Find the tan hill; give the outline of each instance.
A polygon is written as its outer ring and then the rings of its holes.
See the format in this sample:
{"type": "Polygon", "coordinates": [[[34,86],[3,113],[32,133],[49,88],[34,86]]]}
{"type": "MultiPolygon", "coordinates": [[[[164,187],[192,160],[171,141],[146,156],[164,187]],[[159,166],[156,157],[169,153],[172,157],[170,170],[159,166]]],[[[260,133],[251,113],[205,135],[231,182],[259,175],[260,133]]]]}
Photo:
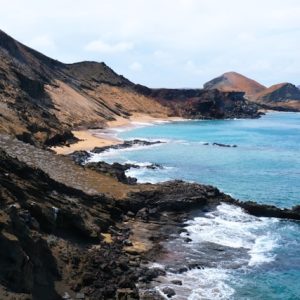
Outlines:
{"type": "Polygon", "coordinates": [[[255,94],[261,92],[266,89],[266,87],[257,82],[238,73],[234,72],[228,72],[204,84],[204,88],[207,89],[218,89],[218,90],[227,92],[232,91],[245,92],[246,96],[250,98],[255,94]]]}
{"type": "Polygon", "coordinates": [[[165,89],[160,92],[133,83],[122,76],[117,74],[104,63],[90,62],[82,62],[71,64],[66,64],[50,58],[20,43],[0,30],[0,133],[9,133],[24,141],[37,145],[44,146],[56,145],[60,143],[72,142],[74,138],[71,131],[77,128],[105,127],[107,122],[119,118],[127,118],[136,114],[146,114],[154,117],[179,116],[198,118],[221,118],[258,117],[257,108],[245,100],[241,94],[219,92],[218,94],[204,90],[173,90],[165,89]],[[169,93],[173,95],[171,101],[167,101],[169,93]]]}
{"type": "Polygon", "coordinates": [[[144,113],[156,116],[166,116],[169,110],[152,99],[136,92],[133,83],[116,73],[103,63],[89,62],[84,62],[73,64],[65,64],[47,57],[38,52],[27,47],[12,38],[0,30],[0,132],[11,133],[26,141],[34,143],[38,142],[52,144],[71,136],[70,130],[77,127],[96,125],[101,128],[107,120],[113,120],[116,116],[127,117],[134,113],[144,113]]]}

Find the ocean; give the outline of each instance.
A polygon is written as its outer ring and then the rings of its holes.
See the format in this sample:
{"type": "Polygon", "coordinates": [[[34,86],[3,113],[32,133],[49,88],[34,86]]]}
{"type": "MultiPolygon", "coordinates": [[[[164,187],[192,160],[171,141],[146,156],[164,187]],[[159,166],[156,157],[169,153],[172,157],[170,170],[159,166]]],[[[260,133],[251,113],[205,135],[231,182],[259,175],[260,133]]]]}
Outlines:
{"type": "MultiPolygon", "coordinates": [[[[259,119],[190,121],[170,122],[159,122],[155,124],[136,123],[134,127],[116,129],[110,133],[124,139],[136,139],[159,140],[165,143],[144,147],[137,147],[121,150],[112,150],[92,156],[91,160],[139,164],[142,168],[129,170],[126,175],[138,178],[138,182],[149,182],[153,183],[177,179],[213,185],[234,197],[243,201],[252,200],[260,203],[271,204],[284,208],[300,205],[300,113],[269,113],[259,119]],[[162,168],[152,169],[146,167],[153,163],[161,164],[162,168]]],[[[239,208],[223,203],[215,211],[197,216],[186,224],[188,232],[166,243],[165,247],[176,252],[178,261],[183,264],[193,261],[202,261],[202,266],[180,274],[168,271],[166,280],[158,285],[156,289],[161,290],[165,286],[171,286],[176,292],[175,299],[300,299],[300,223],[272,218],[258,218],[249,215],[239,208]],[[182,280],[183,286],[171,285],[174,279],[182,280]],[[184,242],[187,236],[191,239],[190,243],[184,242]]],[[[156,262],[163,265],[167,262],[156,262]]]]}

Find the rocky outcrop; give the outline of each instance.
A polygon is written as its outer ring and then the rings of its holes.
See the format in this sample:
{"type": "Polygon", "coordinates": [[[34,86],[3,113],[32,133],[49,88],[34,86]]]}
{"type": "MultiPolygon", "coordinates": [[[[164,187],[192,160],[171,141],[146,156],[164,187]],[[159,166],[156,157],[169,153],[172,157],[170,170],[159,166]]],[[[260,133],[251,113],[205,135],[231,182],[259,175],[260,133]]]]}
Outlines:
{"type": "MultiPolygon", "coordinates": [[[[164,142],[158,141],[151,141],[135,139],[134,140],[130,140],[126,141],[126,140],[119,144],[107,146],[100,147],[96,147],[92,150],[88,152],[86,151],[75,151],[68,155],[79,165],[84,165],[87,160],[92,156],[92,152],[98,154],[106,151],[113,150],[118,150],[130,148],[136,146],[150,146],[160,144],[164,142]]],[[[151,167],[158,167],[158,165],[154,165],[151,167]]],[[[134,166],[137,167],[139,166],[134,166]]]]}
{"type": "Polygon", "coordinates": [[[266,102],[270,102],[274,103],[279,102],[283,102],[295,100],[299,100],[300,102],[300,90],[294,85],[290,83],[280,83],[282,84],[278,84],[274,85],[255,95],[255,99],[259,101],[266,102]]]}
{"type": "Polygon", "coordinates": [[[133,177],[126,176],[125,172],[131,168],[138,168],[140,167],[132,164],[125,164],[123,165],[119,163],[108,164],[108,163],[101,161],[103,162],[92,163],[88,163],[84,166],[86,167],[101,173],[106,174],[114,178],[123,183],[132,185],[137,183],[137,179],[135,178],[131,178],[133,177]]]}
{"type": "Polygon", "coordinates": [[[185,118],[202,119],[213,119],[236,118],[258,118],[260,115],[257,105],[249,102],[244,98],[244,92],[224,92],[217,90],[187,89],[148,89],[139,87],[140,90],[154,98],[163,105],[169,107],[169,108],[174,116],[180,116],[185,118]]]}
{"type": "Polygon", "coordinates": [[[280,83],[282,84],[277,84],[270,87],[262,92],[255,95],[254,98],[255,101],[262,104],[264,107],[281,111],[300,111],[300,90],[294,85],[290,83],[280,83]]]}
{"type": "Polygon", "coordinates": [[[106,146],[102,147],[96,147],[90,152],[96,153],[100,153],[113,149],[118,150],[130,148],[136,146],[150,146],[163,143],[164,142],[158,141],[151,141],[136,139],[132,139],[134,140],[123,141],[122,143],[115,145],[106,146]]]}

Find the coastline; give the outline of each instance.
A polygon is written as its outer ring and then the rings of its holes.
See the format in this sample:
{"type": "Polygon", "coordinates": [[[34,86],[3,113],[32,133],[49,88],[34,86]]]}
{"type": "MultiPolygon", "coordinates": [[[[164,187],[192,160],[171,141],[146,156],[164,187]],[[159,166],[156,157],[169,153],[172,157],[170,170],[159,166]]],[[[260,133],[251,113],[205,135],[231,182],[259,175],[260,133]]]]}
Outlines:
{"type": "MultiPolygon", "coordinates": [[[[101,177],[94,178],[98,181],[107,184],[105,195],[89,195],[73,190],[66,186],[62,189],[47,177],[41,177],[41,173],[30,171],[35,177],[30,179],[29,184],[38,185],[44,188],[47,181],[46,195],[33,193],[31,200],[37,204],[26,207],[42,226],[45,212],[50,202],[50,212],[46,215],[49,225],[54,211],[56,220],[49,233],[40,232],[43,239],[52,242],[46,245],[60,265],[66,264],[65,257],[80,261],[83,267],[74,279],[71,272],[62,275],[62,280],[57,291],[61,296],[67,294],[75,298],[76,293],[68,285],[69,280],[76,280],[79,292],[88,297],[92,294],[98,299],[107,292],[106,287],[112,289],[115,294],[138,299],[138,293],[140,299],[160,299],[174,295],[185,300],[193,289],[202,297],[212,293],[211,300],[226,294],[227,299],[235,290],[230,285],[226,285],[226,271],[213,267],[217,265],[227,265],[229,276],[237,276],[235,267],[246,267],[273,258],[267,254],[271,249],[260,248],[265,246],[264,233],[255,236],[255,242],[250,244],[244,239],[235,247],[231,247],[231,237],[240,236],[236,226],[243,228],[243,236],[252,236],[252,230],[259,226],[260,230],[267,230],[273,223],[250,217],[266,217],[299,220],[299,212],[297,208],[283,210],[274,206],[249,202],[241,202],[211,186],[188,182],[176,181],[153,184],[124,185],[116,182],[109,171],[98,170],[101,177]],[[68,226],[72,226],[72,230],[83,245],[88,246],[83,250],[78,248],[71,236],[59,237],[69,230],[68,226]],[[118,199],[107,193],[107,189],[124,193],[124,187],[128,195],[118,199]],[[193,257],[193,249],[197,249],[200,235],[202,257],[193,257]],[[69,198],[75,199],[79,206],[70,204],[69,198]],[[189,281],[190,276],[195,276],[201,281],[189,281]],[[50,199],[48,190],[57,190],[50,199]],[[251,220],[250,228],[244,235],[244,230],[249,225],[251,220]],[[124,274],[129,280],[124,282],[124,274]],[[243,214],[240,209],[244,210],[248,215],[243,214]],[[199,226],[205,230],[197,231],[199,226]],[[131,282],[138,282],[137,287],[131,282]],[[56,251],[60,247],[62,253],[56,251]],[[213,234],[206,235],[207,231],[213,234]],[[34,210],[40,208],[38,213],[34,210]],[[218,240],[221,233],[222,239],[218,240]],[[107,276],[104,282],[103,276],[107,276]]],[[[176,120],[154,118],[156,119],[120,120],[115,120],[123,124],[94,131],[103,135],[104,139],[121,131],[140,126],[146,126],[156,122],[167,122],[176,120]]],[[[25,167],[11,158],[3,156],[2,164],[3,168],[2,174],[9,174],[7,168],[14,171],[25,167]]],[[[15,184],[23,189],[26,183],[12,176],[15,184]]],[[[63,163],[67,158],[46,152],[63,163]]],[[[88,131],[87,142],[93,138],[100,140],[88,131]]],[[[82,180],[88,167],[81,168],[82,175],[78,176],[82,180]]],[[[67,177],[75,176],[71,169],[67,172],[67,177]]],[[[78,273],[78,266],[74,265],[70,268],[78,273]]],[[[120,164],[112,167],[120,172],[120,164]]],[[[23,208],[22,203],[16,202],[23,208]]],[[[29,193],[33,190],[30,186],[29,193]]]]}
{"type": "Polygon", "coordinates": [[[115,136],[113,133],[113,129],[127,129],[134,128],[137,124],[142,125],[148,125],[163,122],[167,122],[182,121],[185,119],[178,117],[153,117],[148,115],[140,114],[136,114],[129,118],[125,118],[119,117],[112,121],[107,122],[107,127],[103,129],[92,129],[76,130],[72,131],[74,136],[80,140],[73,144],[66,146],[56,146],[51,148],[56,154],[61,155],[67,155],[72,153],[76,151],[89,151],[97,147],[103,147],[121,144],[123,141],[115,136]]]}

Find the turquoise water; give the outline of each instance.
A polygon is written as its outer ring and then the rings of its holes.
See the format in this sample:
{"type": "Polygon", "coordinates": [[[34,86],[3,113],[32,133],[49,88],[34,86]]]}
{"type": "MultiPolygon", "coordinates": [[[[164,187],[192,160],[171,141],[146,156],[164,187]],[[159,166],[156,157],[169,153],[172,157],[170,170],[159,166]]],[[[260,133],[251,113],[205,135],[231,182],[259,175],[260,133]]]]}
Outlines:
{"type": "MultiPolygon", "coordinates": [[[[110,151],[101,155],[96,155],[91,159],[98,160],[132,162],[145,166],[149,163],[160,163],[164,169],[151,170],[144,167],[130,170],[127,175],[138,177],[139,182],[157,182],[172,179],[181,179],[215,185],[225,192],[242,200],[253,200],[258,202],[272,204],[282,207],[291,207],[300,203],[300,113],[270,113],[260,119],[250,120],[192,121],[159,124],[148,126],[139,123],[135,129],[118,132],[118,136],[124,139],[136,138],[154,140],[164,140],[164,144],[148,147],[140,147],[119,151],[110,151]],[[229,148],[210,145],[214,142],[238,146],[229,148]]],[[[181,275],[184,284],[178,292],[178,299],[300,299],[300,226],[298,222],[280,221],[276,219],[254,218],[237,208],[222,204],[216,212],[208,214],[200,218],[196,218],[187,224],[193,241],[186,251],[198,251],[205,242],[237,249],[246,249],[247,255],[237,268],[234,258],[231,265],[221,263],[216,267],[193,271],[181,275]]],[[[170,279],[179,275],[169,274],[170,279]]]]}

